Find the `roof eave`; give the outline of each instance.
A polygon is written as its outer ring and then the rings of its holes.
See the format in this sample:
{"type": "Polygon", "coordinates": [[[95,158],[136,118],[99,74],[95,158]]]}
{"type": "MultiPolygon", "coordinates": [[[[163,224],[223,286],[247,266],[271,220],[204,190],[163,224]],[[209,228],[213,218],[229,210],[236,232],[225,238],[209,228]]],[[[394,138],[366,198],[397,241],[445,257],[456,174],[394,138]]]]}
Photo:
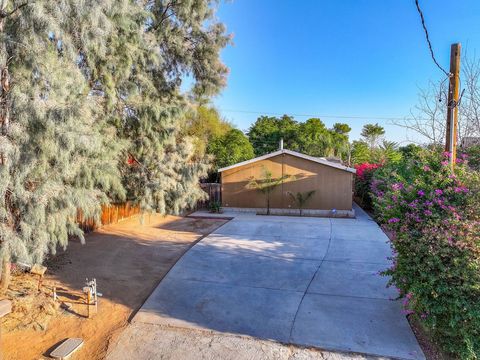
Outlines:
{"type": "Polygon", "coordinates": [[[353,173],[354,174],[356,173],[356,169],[344,166],[340,164],[329,162],[328,160],[317,158],[297,152],[291,150],[283,149],[248,160],[226,167],[219,169],[218,172],[221,172],[235,168],[246,165],[272,157],[283,154],[288,154],[297,157],[335,168],[341,170],[353,173]]]}

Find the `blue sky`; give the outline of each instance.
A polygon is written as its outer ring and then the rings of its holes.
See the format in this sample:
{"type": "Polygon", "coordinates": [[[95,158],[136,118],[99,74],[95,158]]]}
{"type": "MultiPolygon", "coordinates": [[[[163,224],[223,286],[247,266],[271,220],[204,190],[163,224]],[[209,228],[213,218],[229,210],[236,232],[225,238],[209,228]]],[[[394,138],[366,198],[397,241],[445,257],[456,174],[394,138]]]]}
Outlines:
{"type": "MultiPolygon", "coordinates": [[[[329,126],[338,121],[349,123],[352,128],[351,138],[357,139],[364,123],[377,122],[385,126],[388,139],[402,142],[407,138],[404,130],[380,120],[340,119],[327,118],[321,115],[334,115],[380,117],[406,117],[415,104],[419,87],[425,86],[429,79],[442,79],[442,74],[431,61],[419,19],[414,0],[345,0],[337,1],[315,0],[236,0],[221,3],[217,16],[234,36],[234,44],[222,51],[222,59],[230,69],[228,85],[213,102],[223,115],[241,129],[246,131],[259,115],[227,111],[230,110],[253,111],[276,113],[320,115],[323,121],[329,126]]],[[[421,3],[437,58],[444,67],[448,68],[451,42],[461,42],[469,53],[480,52],[480,0],[422,0],[421,3]]],[[[296,116],[297,120],[303,121],[309,118],[296,116]]]]}

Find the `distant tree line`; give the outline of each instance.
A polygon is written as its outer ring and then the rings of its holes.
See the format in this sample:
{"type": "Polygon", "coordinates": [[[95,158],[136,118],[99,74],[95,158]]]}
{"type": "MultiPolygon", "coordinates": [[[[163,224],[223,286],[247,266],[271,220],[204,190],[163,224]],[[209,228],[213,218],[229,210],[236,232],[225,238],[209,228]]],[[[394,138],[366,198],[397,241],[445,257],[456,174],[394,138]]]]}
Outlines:
{"type": "Polygon", "coordinates": [[[349,135],[351,129],[349,125],[344,123],[336,123],[329,129],[319,118],[311,118],[303,122],[296,121],[293,117],[286,115],[280,117],[260,116],[245,133],[223,118],[215,108],[207,105],[202,105],[194,108],[188,115],[184,133],[195,139],[197,157],[209,156],[212,163],[207,181],[219,181],[217,170],[224,167],[278,150],[280,139],[283,139],[285,149],[297,151],[311,156],[318,157],[334,158],[350,166],[368,162],[375,163],[400,160],[404,155],[419,147],[412,144],[405,147],[399,147],[397,143],[385,140],[385,129],[378,124],[367,124],[363,127],[360,139],[350,142],[349,135]]]}
{"type": "Polygon", "coordinates": [[[283,138],[285,148],[318,157],[327,156],[342,158],[347,157],[349,146],[349,141],[348,134],[352,129],[346,124],[336,123],[330,130],[319,118],[311,118],[302,123],[287,115],[285,115],[279,118],[275,117],[263,116],[259,117],[255,123],[250,128],[247,134],[257,156],[262,155],[277,150],[281,138],[283,138]]]}

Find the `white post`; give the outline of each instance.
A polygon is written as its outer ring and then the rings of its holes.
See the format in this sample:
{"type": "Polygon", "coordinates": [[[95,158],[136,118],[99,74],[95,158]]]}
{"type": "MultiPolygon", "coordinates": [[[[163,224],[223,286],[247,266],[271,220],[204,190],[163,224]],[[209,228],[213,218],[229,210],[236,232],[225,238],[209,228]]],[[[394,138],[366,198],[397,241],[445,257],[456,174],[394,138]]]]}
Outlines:
{"type": "Polygon", "coordinates": [[[280,141],[279,146],[280,150],[283,150],[283,138],[281,138],[280,141]]]}
{"type": "Polygon", "coordinates": [[[453,169],[455,165],[455,157],[454,153],[456,150],[454,145],[456,140],[455,137],[455,130],[454,132],[455,126],[455,114],[454,116],[455,109],[453,105],[452,105],[449,110],[451,112],[450,119],[449,148],[449,152],[450,156],[449,160],[451,168],[453,169]]]}

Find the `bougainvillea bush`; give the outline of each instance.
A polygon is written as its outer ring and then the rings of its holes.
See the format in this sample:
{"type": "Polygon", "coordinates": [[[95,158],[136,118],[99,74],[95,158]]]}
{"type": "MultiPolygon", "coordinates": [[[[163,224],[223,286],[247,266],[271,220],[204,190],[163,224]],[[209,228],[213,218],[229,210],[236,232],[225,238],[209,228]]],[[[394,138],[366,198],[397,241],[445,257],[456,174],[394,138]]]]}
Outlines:
{"type": "Polygon", "coordinates": [[[480,175],[465,165],[465,157],[458,158],[454,175],[449,165],[448,154],[422,152],[419,156],[377,170],[371,183],[374,210],[377,218],[392,234],[392,242],[394,249],[393,266],[385,273],[391,276],[391,284],[397,287],[404,303],[405,311],[418,317],[439,341],[447,351],[462,359],[480,359],[480,175]]]}
{"type": "Polygon", "coordinates": [[[355,182],[355,188],[354,186],[356,200],[357,199],[361,204],[363,208],[371,210],[372,206],[372,200],[370,191],[372,178],[375,170],[382,166],[381,164],[371,163],[366,162],[355,166],[356,171],[355,182]]]}

